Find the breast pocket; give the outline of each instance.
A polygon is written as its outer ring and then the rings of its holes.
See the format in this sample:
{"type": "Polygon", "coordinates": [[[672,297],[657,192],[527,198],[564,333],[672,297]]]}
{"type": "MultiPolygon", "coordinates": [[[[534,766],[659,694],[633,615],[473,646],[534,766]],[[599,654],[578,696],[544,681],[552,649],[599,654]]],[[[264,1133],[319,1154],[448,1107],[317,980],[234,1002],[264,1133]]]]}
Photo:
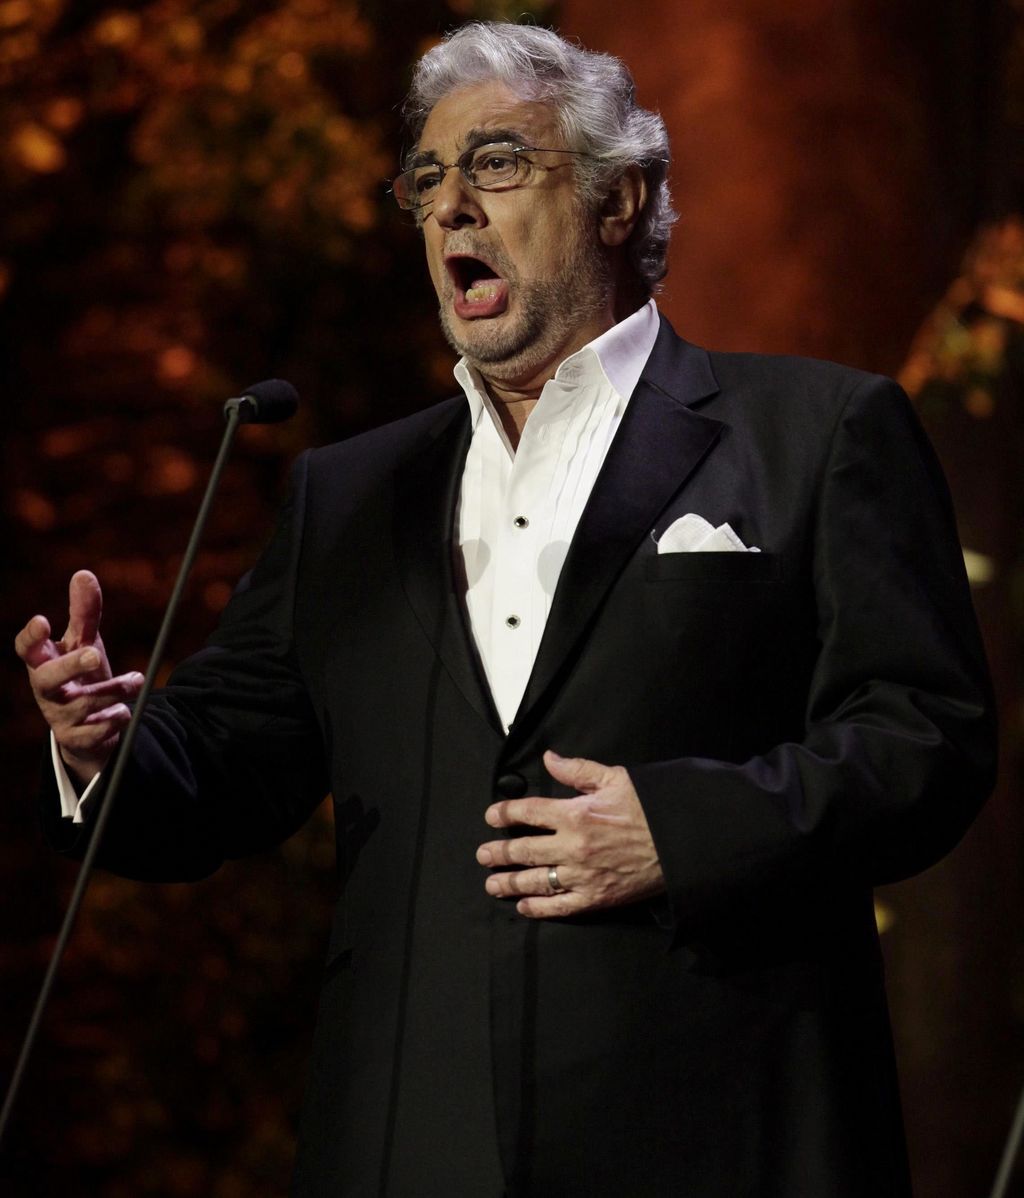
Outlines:
{"type": "Polygon", "coordinates": [[[720,582],[732,584],[777,582],[781,576],[781,560],[778,554],[746,552],[706,552],[697,551],[659,554],[648,557],[645,564],[645,578],[651,582],[667,581],[720,582]]]}

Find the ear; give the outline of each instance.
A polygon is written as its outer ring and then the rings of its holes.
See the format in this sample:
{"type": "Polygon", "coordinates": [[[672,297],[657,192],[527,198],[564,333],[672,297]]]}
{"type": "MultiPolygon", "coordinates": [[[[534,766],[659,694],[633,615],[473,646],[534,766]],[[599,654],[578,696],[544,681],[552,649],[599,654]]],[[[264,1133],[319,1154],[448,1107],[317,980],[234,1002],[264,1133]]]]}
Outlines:
{"type": "Polygon", "coordinates": [[[647,201],[648,195],[646,181],[639,166],[631,164],[611,186],[599,209],[598,216],[599,235],[603,244],[609,247],[620,246],[626,241],[632,232],[647,201]]]}

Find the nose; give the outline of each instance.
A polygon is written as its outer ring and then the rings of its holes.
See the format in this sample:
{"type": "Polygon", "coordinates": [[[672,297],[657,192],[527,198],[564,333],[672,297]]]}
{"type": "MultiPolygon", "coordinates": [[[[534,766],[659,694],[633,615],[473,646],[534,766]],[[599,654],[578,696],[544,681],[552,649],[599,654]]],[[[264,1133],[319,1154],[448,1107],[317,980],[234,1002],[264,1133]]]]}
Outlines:
{"type": "Polygon", "coordinates": [[[449,167],[434,194],[431,209],[434,218],[443,228],[450,229],[469,226],[479,227],[486,223],[486,215],[478,202],[476,190],[469,185],[457,167],[449,167]]]}

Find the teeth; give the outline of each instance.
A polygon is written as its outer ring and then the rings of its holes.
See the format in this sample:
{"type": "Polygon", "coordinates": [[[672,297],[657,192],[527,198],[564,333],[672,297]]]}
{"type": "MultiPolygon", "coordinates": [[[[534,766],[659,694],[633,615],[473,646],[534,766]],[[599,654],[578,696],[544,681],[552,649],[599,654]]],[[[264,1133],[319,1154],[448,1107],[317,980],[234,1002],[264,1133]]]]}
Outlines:
{"type": "Polygon", "coordinates": [[[466,300],[472,303],[485,301],[493,298],[497,291],[497,285],[489,283],[485,283],[478,286],[474,286],[466,290],[465,295],[466,300]]]}

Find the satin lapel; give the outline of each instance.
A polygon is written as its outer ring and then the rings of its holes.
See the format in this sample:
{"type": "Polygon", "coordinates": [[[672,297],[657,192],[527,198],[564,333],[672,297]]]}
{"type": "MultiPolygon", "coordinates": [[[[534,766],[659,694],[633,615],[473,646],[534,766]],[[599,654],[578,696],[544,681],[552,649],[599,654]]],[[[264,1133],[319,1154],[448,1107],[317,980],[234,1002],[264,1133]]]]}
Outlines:
{"type": "Polygon", "coordinates": [[[582,516],[563,567],[533,671],[511,733],[525,730],[531,713],[566,664],[571,662],[602,600],[659,515],[718,440],[725,425],[690,409],[689,405],[718,391],[706,352],[679,340],[665,321],[650,360],[634,392],[582,516]]]}
{"type": "Polygon", "coordinates": [[[399,571],[407,597],[447,672],[469,703],[489,725],[500,731],[502,727],[482,675],[464,618],[454,578],[452,534],[462,472],[469,443],[470,428],[467,405],[463,402],[442,417],[430,440],[404,470],[397,488],[395,508],[395,543],[399,571]]]}

